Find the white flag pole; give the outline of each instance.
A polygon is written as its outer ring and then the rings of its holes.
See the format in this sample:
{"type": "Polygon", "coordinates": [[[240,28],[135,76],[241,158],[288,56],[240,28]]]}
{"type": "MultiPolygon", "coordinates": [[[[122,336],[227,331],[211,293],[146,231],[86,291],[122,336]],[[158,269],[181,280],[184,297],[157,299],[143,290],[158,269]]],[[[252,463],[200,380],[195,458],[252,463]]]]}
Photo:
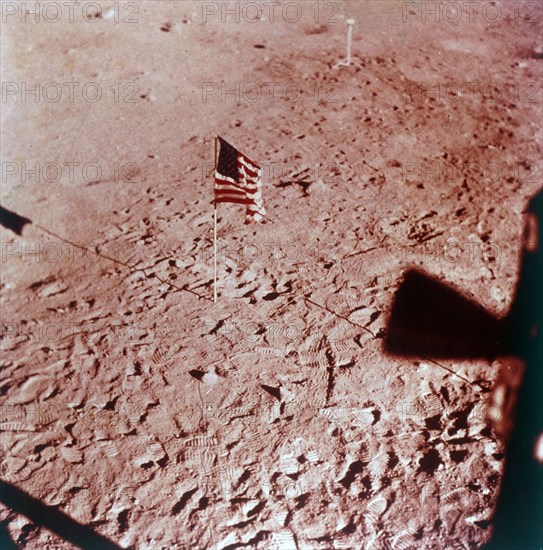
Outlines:
{"type": "MultiPolygon", "coordinates": [[[[214,303],[218,302],[217,301],[217,205],[214,200],[214,303]]],[[[217,168],[217,135],[215,135],[215,165],[214,163],[215,171],[217,168]]],[[[215,196],[215,189],[214,194],[215,196]]]]}

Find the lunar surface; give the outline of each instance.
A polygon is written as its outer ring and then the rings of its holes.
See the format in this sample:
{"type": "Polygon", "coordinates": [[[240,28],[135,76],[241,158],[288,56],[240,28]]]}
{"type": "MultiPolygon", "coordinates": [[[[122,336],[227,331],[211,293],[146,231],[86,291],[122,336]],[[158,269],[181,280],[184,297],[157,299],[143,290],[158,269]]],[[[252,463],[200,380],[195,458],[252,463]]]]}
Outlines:
{"type": "Polygon", "coordinates": [[[3,547],[36,549],[101,548],[80,539],[60,536],[52,509],[119,548],[229,550],[244,548],[287,550],[481,548],[490,540],[505,462],[508,416],[523,365],[510,358],[402,356],[385,351],[391,305],[406,271],[415,268],[454,288],[498,318],[511,307],[519,274],[524,207],[542,185],[542,3],[529,1],[403,2],[398,0],[263,2],[137,0],[132,2],[2,2],[2,206],[31,220],[18,235],[6,227],[1,229],[2,368],[0,378],[1,479],[46,506],[41,522],[3,502],[0,506],[3,547]],[[243,206],[220,203],[217,214],[217,303],[213,303],[215,134],[261,165],[265,222],[245,225],[243,206]],[[350,61],[347,54],[349,25],[352,29],[350,61]]]}

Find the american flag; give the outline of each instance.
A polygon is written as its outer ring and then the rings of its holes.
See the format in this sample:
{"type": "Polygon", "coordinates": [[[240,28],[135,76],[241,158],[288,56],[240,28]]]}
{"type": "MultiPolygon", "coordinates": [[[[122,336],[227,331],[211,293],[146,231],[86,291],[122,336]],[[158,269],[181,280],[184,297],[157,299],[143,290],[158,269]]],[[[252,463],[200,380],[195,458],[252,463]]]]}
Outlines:
{"type": "Polygon", "coordinates": [[[223,139],[218,137],[220,149],[215,174],[215,205],[219,203],[234,203],[246,205],[246,216],[245,223],[248,224],[252,221],[261,221],[266,213],[262,202],[262,168],[223,139]]]}

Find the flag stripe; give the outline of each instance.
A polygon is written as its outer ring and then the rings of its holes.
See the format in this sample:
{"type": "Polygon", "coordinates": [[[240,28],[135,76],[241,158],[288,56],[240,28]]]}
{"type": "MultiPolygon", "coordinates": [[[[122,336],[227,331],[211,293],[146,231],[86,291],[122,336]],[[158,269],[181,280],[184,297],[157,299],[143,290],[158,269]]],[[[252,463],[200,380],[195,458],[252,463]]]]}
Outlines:
{"type": "Polygon", "coordinates": [[[252,193],[244,192],[238,190],[228,189],[216,189],[215,192],[217,196],[234,196],[246,198],[254,203],[255,203],[262,199],[261,195],[257,192],[252,193]]]}
{"type": "MultiPolygon", "coordinates": [[[[232,203],[249,205],[254,204],[251,200],[243,198],[233,197],[220,197],[215,199],[216,204],[217,203],[232,203]]],[[[247,211],[254,212],[251,210],[247,209],[247,211]]]]}
{"type": "Polygon", "coordinates": [[[233,191],[229,191],[225,190],[226,191],[220,191],[216,192],[217,197],[224,197],[231,196],[237,198],[245,198],[250,201],[253,202],[255,201],[247,196],[246,193],[233,191]]]}
{"type": "Polygon", "coordinates": [[[249,182],[245,185],[241,185],[237,182],[233,181],[229,178],[223,179],[223,177],[222,176],[218,177],[216,175],[216,182],[215,180],[216,186],[221,185],[225,186],[228,185],[236,187],[242,189],[248,188],[252,189],[256,189],[259,187],[257,183],[249,182]]]}
{"type": "Polygon", "coordinates": [[[254,178],[256,178],[260,176],[260,174],[261,170],[250,165],[245,164],[242,162],[238,162],[238,170],[242,170],[243,171],[250,176],[254,178]]]}
{"type": "Polygon", "coordinates": [[[216,180],[215,185],[215,189],[236,189],[242,191],[246,189],[253,191],[258,191],[258,184],[250,184],[244,187],[244,186],[234,183],[228,181],[224,182],[220,180],[216,180]]]}
{"type": "Polygon", "coordinates": [[[231,184],[224,184],[220,185],[216,185],[214,189],[218,192],[223,192],[230,191],[245,194],[245,190],[239,186],[231,184]]]}
{"type": "Polygon", "coordinates": [[[233,203],[246,205],[246,216],[245,223],[262,220],[265,213],[261,194],[262,184],[261,176],[262,172],[261,167],[236,149],[223,139],[219,137],[220,150],[215,173],[215,204],[222,203],[233,203]]]}

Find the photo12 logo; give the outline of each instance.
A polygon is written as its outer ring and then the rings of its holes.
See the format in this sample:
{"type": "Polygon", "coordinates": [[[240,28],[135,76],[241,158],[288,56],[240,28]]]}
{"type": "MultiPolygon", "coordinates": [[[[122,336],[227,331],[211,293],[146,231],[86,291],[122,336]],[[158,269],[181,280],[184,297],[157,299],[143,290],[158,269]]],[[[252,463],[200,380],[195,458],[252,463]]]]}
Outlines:
{"type": "Polygon", "coordinates": [[[98,2],[83,2],[73,0],[58,2],[53,1],[39,2],[1,1],[2,20],[4,24],[11,20],[18,20],[24,23],[30,22],[39,23],[57,23],[62,21],[72,23],[80,21],[91,23],[96,23],[102,20],[111,20],[115,23],[139,23],[139,14],[140,6],[138,2],[118,2],[108,3],[106,11],[98,2]]]}
{"type": "Polygon", "coordinates": [[[541,21],[543,4],[535,0],[521,2],[509,0],[504,2],[481,0],[462,1],[462,0],[439,2],[422,0],[424,1],[402,1],[402,23],[418,20],[423,23],[430,22],[438,23],[443,22],[452,24],[480,22],[486,24],[490,24],[507,21],[511,21],[515,23],[531,21],[541,21]]]}
{"type": "Polygon", "coordinates": [[[404,103],[438,101],[446,103],[472,102],[497,104],[495,103],[509,104],[513,102],[523,104],[543,104],[543,83],[536,81],[527,81],[521,82],[509,82],[505,83],[492,81],[482,83],[454,81],[444,82],[437,82],[433,84],[419,83],[410,83],[402,85],[402,99],[404,103]]]}
{"type": "Polygon", "coordinates": [[[1,242],[0,257],[1,264],[10,261],[15,261],[23,263],[45,263],[50,264],[57,263],[61,264],[74,263],[89,263],[94,264],[99,261],[111,260],[127,264],[138,258],[141,252],[138,246],[131,243],[110,243],[103,245],[92,243],[81,244],[73,242],[65,242],[57,240],[35,241],[22,240],[15,242],[1,242]]]}
{"type": "Polygon", "coordinates": [[[467,176],[477,173],[477,183],[492,184],[502,181],[510,184],[517,182],[524,184],[537,184],[543,172],[543,164],[531,164],[527,161],[520,161],[513,165],[506,165],[493,162],[482,164],[475,162],[458,162],[449,157],[449,153],[443,153],[443,160],[439,158],[420,161],[407,161],[402,164],[402,180],[405,184],[422,182],[429,185],[444,184],[461,186],[467,180],[467,176]]]}
{"type": "Polygon", "coordinates": [[[271,23],[280,22],[288,23],[311,22],[324,25],[339,23],[340,2],[324,1],[280,2],[276,0],[242,1],[224,1],[220,2],[208,0],[203,0],[202,5],[202,22],[216,21],[222,23],[238,23],[242,22],[251,23],[267,22],[271,23]]]}
{"type": "MultiPolygon", "coordinates": [[[[263,185],[275,185],[280,184],[283,180],[295,181],[301,184],[321,181],[326,183],[337,182],[346,170],[337,162],[332,160],[325,162],[318,162],[310,164],[299,164],[291,162],[277,161],[268,161],[260,163],[262,171],[262,181],[263,185]]],[[[201,164],[201,182],[205,185],[215,174],[215,161],[206,161],[201,164]]]]}
{"type": "Polygon", "coordinates": [[[202,103],[207,103],[213,99],[222,103],[247,103],[251,104],[263,102],[270,103],[281,101],[295,103],[305,98],[318,103],[336,103],[340,101],[336,94],[339,88],[334,82],[322,83],[317,81],[308,87],[307,83],[289,82],[241,82],[205,82],[202,86],[202,103]]]}
{"type": "Polygon", "coordinates": [[[252,320],[226,321],[219,326],[215,320],[202,320],[203,328],[201,335],[207,339],[216,339],[222,337],[227,339],[240,341],[245,340],[251,343],[261,343],[266,342],[272,345],[287,343],[292,343],[301,339],[303,332],[303,324],[295,322],[288,323],[272,322],[261,322],[252,320]]]}
{"type": "Polygon", "coordinates": [[[2,83],[2,103],[7,103],[9,99],[23,103],[31,102],[38,103],[57,103],[61,101],[72,103],[79,101],[95,103],[108,98],[115,103],[138,103],[140,98],[138,85],[134,82],[116,82],[106,88],[102,88],[101,84],[97,82],[79,82],[75,81],[65,82],[50,81],[46,82],[15,82],[7,81],[2,83]]]}
{"type": "Polygon", "coordinates": [[[54,161],[44,162],[10,162],[6,161],[1,164],[1,180],[3,184],[8,183],[25,184],[30,182],[37,184],[88,184],[103,181],[130,183],[138,183],[137,176],[140,171],[139,166],[133,162],[113,162],[106,164],[94,161],[83,163],[75,161],[58,162],[54,161]]]}

